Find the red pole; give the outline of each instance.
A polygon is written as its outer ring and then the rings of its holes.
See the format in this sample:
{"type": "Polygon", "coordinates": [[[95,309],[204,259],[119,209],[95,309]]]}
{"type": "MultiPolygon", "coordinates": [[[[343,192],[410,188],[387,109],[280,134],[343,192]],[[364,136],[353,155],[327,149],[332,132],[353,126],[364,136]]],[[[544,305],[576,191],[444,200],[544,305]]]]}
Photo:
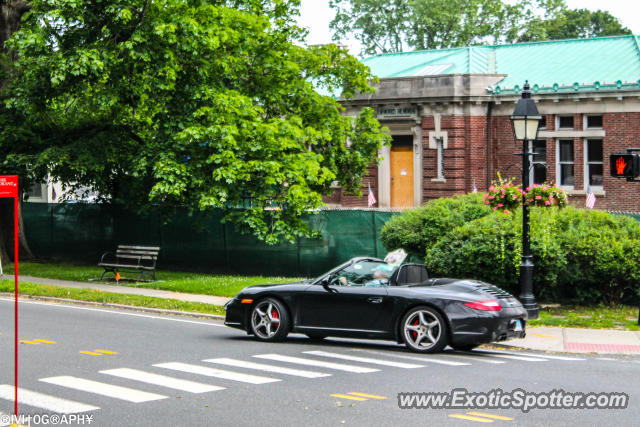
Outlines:
{"type": "Polygon", "coordinates": [[[14,200],[14,263],[15,285],[14,289],[15,297],[15,311],[14,309],[15,317],[14,321],[15,329],[15,340],[14,344],[15,348],[14,357],[14,364],[15,368],[14,373],[14,380],[15,384],[14,391],[14,412],[17,418],[18,414],[18,268],[19,264],[18,255],[19,240],[18,235],[19,226],[18,217],[18,210],[19,202],[17,194],[14,200]]]}

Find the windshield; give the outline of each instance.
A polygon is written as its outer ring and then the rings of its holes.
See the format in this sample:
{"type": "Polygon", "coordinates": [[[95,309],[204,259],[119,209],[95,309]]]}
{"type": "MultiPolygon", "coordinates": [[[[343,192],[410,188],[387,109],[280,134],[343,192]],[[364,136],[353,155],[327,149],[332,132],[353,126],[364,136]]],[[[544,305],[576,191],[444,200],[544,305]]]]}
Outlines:
{"type": "Polygon", "coordinates": [[[380,261],[360,261],[353,264],[349,265],[335,273],[332,277],[330,284],[337,286],[387,286],[389,278],[393,273],[396,267],[380,261]]]}

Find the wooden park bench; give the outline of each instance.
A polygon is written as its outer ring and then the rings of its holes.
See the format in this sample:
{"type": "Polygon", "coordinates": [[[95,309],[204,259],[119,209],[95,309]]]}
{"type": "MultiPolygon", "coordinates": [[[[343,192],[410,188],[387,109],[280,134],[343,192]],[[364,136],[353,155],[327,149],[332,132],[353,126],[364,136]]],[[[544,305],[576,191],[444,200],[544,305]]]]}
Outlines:
{"type": "Polygon", "coordinates": [[[156,263],[160,248],[156,246],[140,246],[118,245],[115,255],[111,252],[105,252],[102,256],[98,266],[103,267],[104,271],[99,280],[102,280],[104,276],[107,272],[111,272],[116,276],[120,269],[138,270],[140,273],[137,280],[142,280],[146,272],[152,274],[152,280],[155,280],[156,263]]]}

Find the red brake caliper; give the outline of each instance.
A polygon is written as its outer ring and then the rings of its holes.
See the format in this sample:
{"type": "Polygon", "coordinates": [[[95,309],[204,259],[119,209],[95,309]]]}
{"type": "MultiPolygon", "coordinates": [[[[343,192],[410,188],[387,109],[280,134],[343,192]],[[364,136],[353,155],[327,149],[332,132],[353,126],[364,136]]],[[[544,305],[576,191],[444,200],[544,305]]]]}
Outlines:
{"type": "MultiPolygon", "coordinates": [[[[419,325],[419,320],[417,319],[415,319],[414,323],[413,321],[413,326],[415,326],[419,325]]],[[[417,337],[417,333],[416,331],[412,331],[412,335],[415,340],[417,337]]]]}
{"type": "Polygon", "coordinates": [[[279,319],[277,310],[274,308],[272,311],[271,315],[273,319],[279,319]]]}

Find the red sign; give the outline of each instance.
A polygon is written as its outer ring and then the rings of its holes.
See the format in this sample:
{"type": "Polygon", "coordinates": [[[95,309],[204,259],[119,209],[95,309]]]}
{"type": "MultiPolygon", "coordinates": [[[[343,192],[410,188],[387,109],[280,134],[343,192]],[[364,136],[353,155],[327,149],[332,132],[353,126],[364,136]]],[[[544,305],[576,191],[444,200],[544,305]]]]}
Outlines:
{"type": "Polygon", "coordinates": [[[18,176],[13,175],[11,176],[0,176],[0,197],[18,197],[18,176]]]}

